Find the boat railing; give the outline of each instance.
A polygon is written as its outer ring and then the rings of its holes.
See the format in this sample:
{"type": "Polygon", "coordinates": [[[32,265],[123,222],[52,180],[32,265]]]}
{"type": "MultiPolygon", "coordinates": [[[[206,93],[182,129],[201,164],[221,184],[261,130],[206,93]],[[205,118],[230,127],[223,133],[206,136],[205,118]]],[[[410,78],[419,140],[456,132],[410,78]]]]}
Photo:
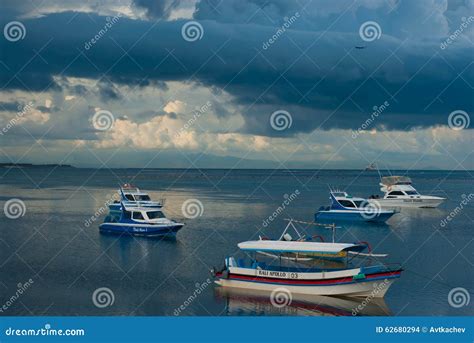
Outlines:
{"type": "Polygon", "coordinates": [[[297,220],[290,218],[285,218],[284,220],[289,222],[287,226],[282,234],[280,238],[281,239],[291,225],[293,228],[298,234],[301,238],[301,235],[296,228],[293,223],[297,223],[317,226],[325,228],[333,230],[332,231],[332,241],[334,244],[335,240],[335,234],[336,228],[340,228],[341,227],[337,227],[334,223],[330,224],[326,224],[314,222],[309,222],[297,220]]]}

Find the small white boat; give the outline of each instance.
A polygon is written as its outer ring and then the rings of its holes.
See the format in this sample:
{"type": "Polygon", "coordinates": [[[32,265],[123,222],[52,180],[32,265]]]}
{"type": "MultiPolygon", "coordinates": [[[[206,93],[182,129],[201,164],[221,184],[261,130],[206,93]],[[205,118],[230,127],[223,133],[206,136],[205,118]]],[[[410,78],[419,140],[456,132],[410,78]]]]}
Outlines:
{"type": "Polygon", "coordinates": [[[282,256],[294,255],[313,256],[330,254],[335,255],[354,249],[357,254],[363,246],[358,244],[288,241],[270,241],[261,240],[244,242],[237,245],[248,256],[250,252],[254,252],[255,257],[249,260],[227,257],[223,268],[219,270],[213,270],[213,274],[216,279],[216,284],[225,287],[251,289],[265,291],[274,291],[282,287],[291,294],[324,295],[370,296],[374,298],[383,298],[388,289],[395,280],[400,277],[402,270],[400,266],[389,266],[379,263],[373,265],[353,267],[347,263],[344,268],[330,269],[326,267],[308,266],[298,262],[298,259],[283,259],[282,256]],[[257,253],[271,254],[270,259],[265,255],[257,260],[257,253]]]}
{"type": "Polygon", "coordinates": [[[390,176],[386,177],[382,177],[380,185],[381,187],[381,191],[384,192],[384,197],[372,196],[368,199],[369,202],[381,207],[388,208],[406,207],[415,208],[433,208],[437,207],[446,200],[445,198],[428,195],[422,195],[412,186],[412,182],[410,178],[405,176],[390,176]]]}

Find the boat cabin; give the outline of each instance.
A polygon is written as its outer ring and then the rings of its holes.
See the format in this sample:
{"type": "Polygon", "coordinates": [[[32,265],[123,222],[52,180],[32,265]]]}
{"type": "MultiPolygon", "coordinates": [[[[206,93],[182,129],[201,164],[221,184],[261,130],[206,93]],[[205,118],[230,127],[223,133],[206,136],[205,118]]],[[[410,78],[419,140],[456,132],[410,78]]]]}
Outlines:
{"type": "Polygon", "coordinates": [[[364,199],[350,196],[347,192],[330,192],[331,205],[331,209],[356,209],[365,208],[367,205],[367,201],[364,199]]]}
{"type": "Polygon", "coordinates": [[[381,191],[385,193],[384,198],[389,199],[396,199],[400,197],[404,198],[419,197],[420,195],[417,191],[412,185],[412,182],[410,178],[405,176],[391,176],[387,177],[382,177],[380,185],[381,187],[381,191]]]}
{"type": "Polygon", "coordinates": [[[138,207],[134,208],[128,208],[121,211],[111,211],[105,220],[107,222],[115,222],[126,221],[144,223],[156,221],[160,219],[166,219],[165,214],[161,210],[146,208],[141,208],[138,207]]]}

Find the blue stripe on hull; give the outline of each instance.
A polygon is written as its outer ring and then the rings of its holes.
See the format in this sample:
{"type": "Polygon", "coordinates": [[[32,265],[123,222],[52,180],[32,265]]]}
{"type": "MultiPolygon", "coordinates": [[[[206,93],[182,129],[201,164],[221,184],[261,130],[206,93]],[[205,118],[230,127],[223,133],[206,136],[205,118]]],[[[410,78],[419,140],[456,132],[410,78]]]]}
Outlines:
{"type": "Polygon", "coordinates": [[[133,235],[150,236],[160,236],[175,235],[177,231],[179,231],[182,227],[182,225],[167,226],[156,228],[158,227],[143,227],[125,226],[121,226],[112,224],[104,223],[99,226],[100,231],[104,232],[122,234],[124,233],[133,235]]]}
{"type": "Polygon", "coordinates": [[[315,215],[315,221],[322,220],[329,220],[352,221],[375,222],[384,222],[388,220],[394,213],[382,213],[378,215],[373,218],[366,218],[360,213],[355,212],[353,213],[318,212],[317,212],[315,215]]]}

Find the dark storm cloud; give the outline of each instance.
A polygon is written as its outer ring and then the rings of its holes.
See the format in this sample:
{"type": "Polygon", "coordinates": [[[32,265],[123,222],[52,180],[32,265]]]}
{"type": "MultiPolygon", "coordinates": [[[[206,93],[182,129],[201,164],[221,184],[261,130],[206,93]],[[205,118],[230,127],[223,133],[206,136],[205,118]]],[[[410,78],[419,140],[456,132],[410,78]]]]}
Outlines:
{"type": "Polygon", "coordinates": [[[140,112],[139,113],[128,116],[129,118],[133,119],[134,122],[139,123],[143,123],[147,122],[152,119],[158,117],[164,117],[166,116],[172,119],[177,119],[177,114],[173,112],[165,113],[167,112],[159,112],[151,110],[148,110],[140,112]]]}
{"type": "MultiPolygon", "coordinates": [[[[261,48],[276,32],[276,28],[268,25],[225,23],[208,20],[199,21],[204,29],[203,39],[190,43],[182,38],[181,29],[185,21],[147,22],[122,18],[88,50],[84,47],[106,24],[105,17],[67,12],[23,21],[28,33],[24,40],[14,43],[2,39],[0,43],[1,59],[9,69],[0,73],[0,87],[6,90],[20,89],[41,90],[55,85],[51,77],[58,75],[97,79],[106,74],[111,81],[129,85],[151,84],[166,87],[166,81],[198,82],[214,89],[223,89],[233,95],[246,121],[244,131],[252,133],[274,135],[279,133],[269,127],[268,119],[274,110],[285,109],[293,115],[293,126],[284,134],[311,131],[320,126],[325,129],[336,128],[357,128],[366,120],[372,109],[388,100],[390,104],[388,110],[377,119],[376,125],[389,129],[403,129],[445,124],[449,113],[457,108],[472,112],[471,88],[467,84],[474,84],[471,48],[463,44],[463,39],[444,50],[438,48],[442,38],[429,42],[402,40],[385,34],[378,40],[368,43],[360,41],[357,24],[350,32],[320,32],[305,30],[289,30],[266,49],[261,48]],[[353,46],[365,44],[366,49],[358,50],[353,46]]],[[[289,9],[282,10],[286,2],[277,2],[280,7],[271,8],[276,17],[289,9]]],[[[200,6],[197,17],[204,17],[204,11],[200,6]]],[[[1,26],[13,18],[4,18],[1,26]]]]}
{"type": "Polygon", "coordinates": [[[99,82],[99,94],[102,101],[106,102],[114,100],[119,100],[123,98],[118,89],[110,82],[99,82]]]}
{"type": "Polygon", "coordinates": [[[21,111],[21,110],[24,105],[21,103],[17,101],[11,101],[7,102],[0,102],[0,111],[9,112],[16,112],[21,111]]]}

